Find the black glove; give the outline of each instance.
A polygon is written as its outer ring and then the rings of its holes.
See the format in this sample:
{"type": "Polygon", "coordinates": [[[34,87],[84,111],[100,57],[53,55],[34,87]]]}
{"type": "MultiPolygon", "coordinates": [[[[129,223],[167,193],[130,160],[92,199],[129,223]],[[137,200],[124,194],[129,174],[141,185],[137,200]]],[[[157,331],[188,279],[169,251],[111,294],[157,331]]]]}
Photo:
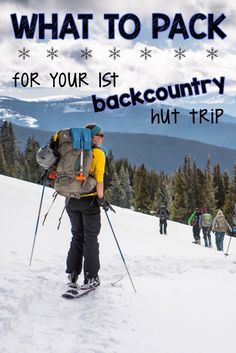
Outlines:
{"type": "Polygon", "coordinates": [[[110,211],[111,209],[114,213],[115,211],[111,206],[107,200],[103,197],[104,198],[97,198],[97,202],[99,206],[103,208],[106,212],[110,209],[110,211]]]}

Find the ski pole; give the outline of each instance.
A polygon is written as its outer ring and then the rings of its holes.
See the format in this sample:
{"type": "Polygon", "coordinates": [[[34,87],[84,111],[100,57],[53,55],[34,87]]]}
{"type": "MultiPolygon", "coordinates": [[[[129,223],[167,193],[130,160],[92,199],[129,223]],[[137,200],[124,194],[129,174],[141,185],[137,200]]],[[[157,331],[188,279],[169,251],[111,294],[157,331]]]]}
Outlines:
{"type": "Polygon", "coordinates": [[[122,259],[126,269],[128,275],[131,283],[133,287],[135,294],[136,292],[136,290],[133,282],[129,271],[127,266],[123,255],[119,244],[113,228],[109,218],[106,210],[104,210],[105,213],[109,224],[115,240],[120,253],[122,259]]]}
{"type": "Polygon", "coordinates": [[[39,222],[41,211],[42,205],[44,194],[46,183],[46,182],[44,179],[43,187],[42,191],[41,196],[39,207],[38,216],[37,218],[35,230],[33,242],[31,253],[30,259],[29,266],[31,266],[33,255],[35,244],[38,228],[39,222]]]}
{"type": "Polygon", "coordinates": [[[232,237],[230,235],[230,238],[227,249],[226,253],[225,254],[224,253],[225,257],[229,256],[228,250],[229,250],[230,245],[232,237]]]}

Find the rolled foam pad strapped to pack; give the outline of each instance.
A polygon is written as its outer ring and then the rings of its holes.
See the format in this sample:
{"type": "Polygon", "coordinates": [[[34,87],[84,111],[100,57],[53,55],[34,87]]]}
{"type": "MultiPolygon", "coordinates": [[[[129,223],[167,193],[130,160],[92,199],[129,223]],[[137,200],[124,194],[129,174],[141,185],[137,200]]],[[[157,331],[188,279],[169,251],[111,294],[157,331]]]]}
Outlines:
{"type": "Polygon", "coordinates": [[[86,128],[71,128],[70,130],[72,146],[73,149],[90,150],[91,150],[92,146],[91,139],[91,130],[86,128]]]}

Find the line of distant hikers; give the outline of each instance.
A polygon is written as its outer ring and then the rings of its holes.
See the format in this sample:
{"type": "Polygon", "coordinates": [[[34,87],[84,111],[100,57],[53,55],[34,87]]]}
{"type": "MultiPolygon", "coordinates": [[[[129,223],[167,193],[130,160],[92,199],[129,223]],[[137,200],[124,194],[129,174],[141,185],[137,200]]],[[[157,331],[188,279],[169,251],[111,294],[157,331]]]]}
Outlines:
{"type": "MultiPolygon", "coordinates": [[[[218,251],[223,251],[223,247],[224,239],[226,232],[232,235],[232,229],[225,216],[221,210],[218,210],[216,216],[213,218],[209,212],[209,208],[196,208],[194,212],[191,215],[188,220],[188,225],[192,226],[193,237],[194,239],[193,243],[201,245],[201,239],[200,234],[201,230],[202,230],[205,247],[212,247],[211,232],[215,233],[215,239],[216,247],[218,251]]],[[[157,213],[159,220],[160,234],[167,235],[167,220],[169,217],[169,213],[165,205],[166,204],[162,204],[159,209],[157,213]]],[[[233,217],[233,223],[236,224],[236,212],[235,214],[235,221],[233,217]]],[[[235,213],[236,211],[236,205],[235,207],[235,213]]]]}
{"type": "Polygon", "coordinates": [[[221,210],[219,209],[214,219],[207,208],[203,208],[199,209],[197,207],[191,215],[188,220],[188,224],[192,226],[194,241],[194,243],[199,244],[201,243],[200,232],[202,230],[204,242],[206,247],[212,247],[211,236],[211,232],[215,233],[215,237],[216,247],[218,251],[223,251],[223,244],[226,231],[227,232],[232,232],[232,229],[221,210]]]}

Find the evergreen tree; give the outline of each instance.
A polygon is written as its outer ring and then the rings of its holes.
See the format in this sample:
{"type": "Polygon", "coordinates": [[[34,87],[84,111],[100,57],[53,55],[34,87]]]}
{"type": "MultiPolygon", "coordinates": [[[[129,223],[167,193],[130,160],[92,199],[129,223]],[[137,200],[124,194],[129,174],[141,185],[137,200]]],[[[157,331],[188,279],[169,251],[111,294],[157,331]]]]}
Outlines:
{"type": "Polygon", "coordinates": [[[232,213],[234,209],[234,206],[236,202],[236,163],[233,167],[233,177],[229,185],[227,195],[226,193],[224,208],[223,206],[223,211],[227,219],[231,224],[232,222],[232,213]]]}
{"type": "Polygon", "coordinates": [[[191,157],[189,156],[185,156],[184,163],[182,170],[183,185],[184,203],[187,213],[192,212],[196,207],[196,201],[194,197],[193,186],[193,174],[191,162],[191,157]]]}
{"type": "Polygon", "coordinates": [[[206,207],[210,210],[211,214],[215,214],[216,210],[216,204],[215,195],[217,191],[217,189],[214,185],[213,178],[213,176],[211,172],[211,165],[210,158],[208,158],[206,167],[204,175],[205,175],[205,181],[203,191],[203,203],[204,207],[206,207]]]}
{"type": "Polygon", "coordinates": [[[119,177],[118,176],[116,171],[114,171],[112,178],[112,183],[110,187],[107,191],[106,196],[109,202],[110,202],[115,205],[122,207],[125,207],[126,203],[126,195],[123,188],[122,188],[119,177]]]}
{"type": "Polygon", "coordinates": [[[121,186],[123,190],[122,193],[124,192],[124,196],[125,196],[121,201],[120,207],[130,208],[131,204],[132,193],[132,189],[130,185],[129,174],[127,169],[125,170],[123,166],[122,164],[122,166],[119,173],[119,178],[121,186]]]}
{"type": "Polygon", "coordinates": [[[24,179],[32,182],[38,183],[42,174],[44,170],[38,164],[36,158],[36,154],[40,147],[38,142],[32,137],[33,138],[28,138],[25,150],[24,159],[25,163],[24,168],[24,179]]]}
{"type": "Polygon", "coordinates": [[[158,177],[158,184],[155,192],[153,205],[152,209],[152,213],[156,213],[156,212],[159,208],[161,204],[166,204],[164,205],[168,208],[171,202],[172,194],[172,185],[171,178],[170,178],[162,172],[161,172],[159,176],[158,177]]]}
{"type": "Polygon", "coordinates": [[[124,169],[128,172],[129,176],[129,178],[131,189],[132,187],[134,183],[134,182],[135,166],[133,166],[129,163],[127,158],[125,158],[124,161],[123,165],[124,169]]]}
{"type": "Polygon", "coordinates": [[[225,196],[224,198],[224,202],[225,202],[225,198],[227,194],[229,189],[230,181],[229,175],[227,171],[228,170],[225,170],[222,177],[223,188],[223,192],[225,196]]]}
{"type": "Polygon", "coordinates": [[[196,209],[195,208],[200,206],[204,204],[203,199],[204,178],[204,175],[198,167],[197,169],[197,166],[195,162],[193,163],[192,180],[192,192],[194,203],[193,201],[193,206],[192,210],[196,209]]]}
{"type": "Polygon", "coordinates": [[[116,175],[115,163],[113,158],[109,159],[111,160],[108,159],[108,161],[106,164],[105,181],[104,179],[105,189],[105,195],[108,201],[111,203],[113,202],[113,197],[111,189],[114,176],[115,173],[116,175]]]}
{"type": "Polygon", "coordinates": [[[112,177],[113,173],[115,169],[114,162],[114,158],[111,150],[110,150],[107,157],[106,158],[106,165],[104,179],[104,185],[105,189],[109,189],[110,185],[111,187],[112,177]]]}
{"type": "Polygon", "coordinates": [[[0,174],[7,175],[8,170],[7,165],[5,158],[5,157],[3,149],[2,143],[0,143],[0,174]]]}
{"type": "Polygon", "coordinates": [[[149,195],[148,174],[144,164],[141,165],[141,166],[137,168],[135,174],[134,178],[133,199],[133,205],[135,210],[144,213],[150,213],[151,203],[149,195]]]}
{"type": "Polygon", "coordinates": [[[224,191],[223,178],[221,173],[220,166],[219,162],[214,165],[213,174],[213,182],[216,192],[215,191],[216,207],[218,209],[222,209],[223,206],[225,201],[225,195],[224,191]]]}
{"type": "Polygon", "coordinates": [[[7,122],[8,121],[4,121],[3,125],[1,127],[1,135],[2,147],[5,159],[7,166],[7,173],[5,173],[9,176],[16,177],[20,177],[22,173],[22,167],[20,163],[20,156],[18,148],[17,149],[16,139],[12,124],[7,122]]]}
{"type": "Polygon", "coordinates": [[[159,181],[160,197],[160,204],[162,204],[164,203],[167,207],[169,203],[171,198],[171,185],[168,178],[164,173],[165,172],[161,172],[159,177],[159,181]]]}
{"type": "Polygon", "coordinates": [[[184,191],[184,187],[183,174],[181,170],[182,169],[178,169],[175,173],[172,180],[172,197],[170,211],[172,220],[183,223],[186,223],[189,216],[190,210],[186,208],[185,202],[184,191]]]}
{"type": "Polygon", "coordinates": [[[157,196],[159,195],[158,190],[159,192],[159,178],[157,173],[155,170],[151,170],[148,174],[149,195],[150,196],[151,206],[151,213],[155,213],[158,207],[159,203],[157,200],[157,196]]]}
{"type": "Polygon", "coordinates": [[[28,181],[30,181],[30,170],[29,166],[24,157],[22,157],[22,165],[23,169],[22,173],[22,177],[21,179],[28,181]]]}

